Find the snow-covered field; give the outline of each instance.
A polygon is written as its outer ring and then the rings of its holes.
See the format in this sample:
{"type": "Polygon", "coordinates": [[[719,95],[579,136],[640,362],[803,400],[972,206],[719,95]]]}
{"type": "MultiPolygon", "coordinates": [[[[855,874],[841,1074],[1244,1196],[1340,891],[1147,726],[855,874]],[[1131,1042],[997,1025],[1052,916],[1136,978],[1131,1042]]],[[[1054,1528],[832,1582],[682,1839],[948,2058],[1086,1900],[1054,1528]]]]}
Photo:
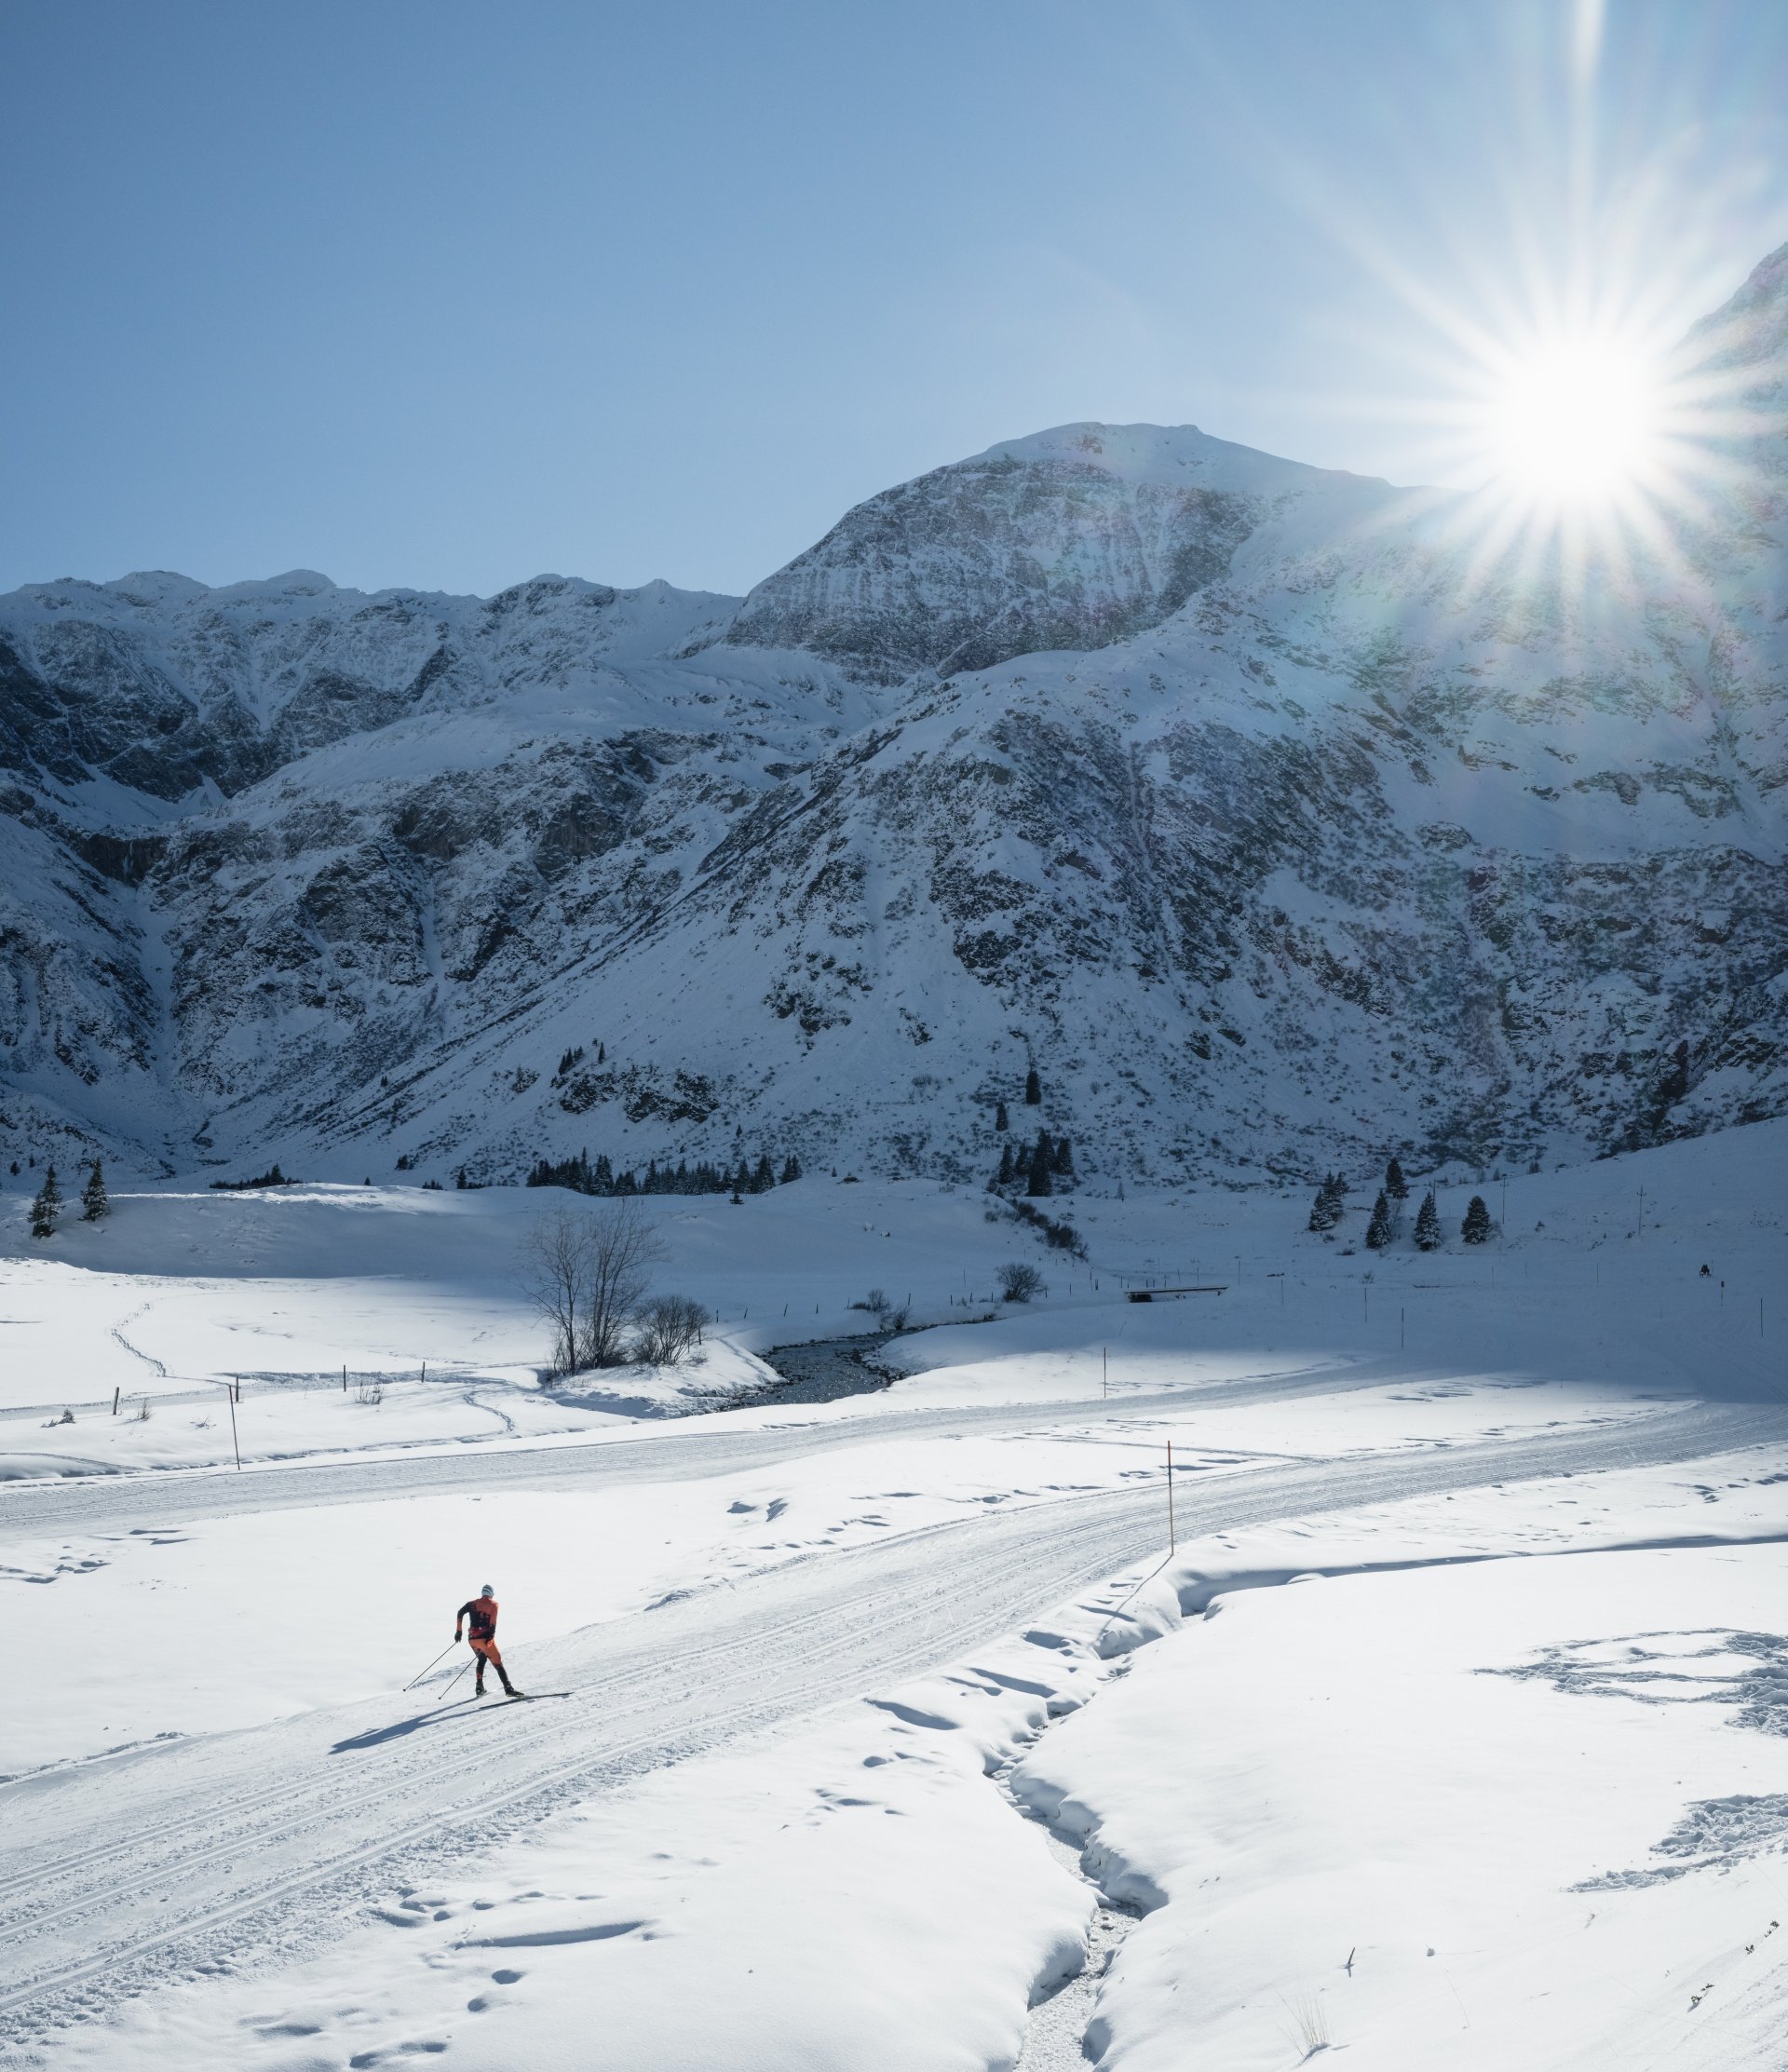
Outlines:
{"type": "Polygon", "coordinates": [[[1089,1257],[1054,1254],[973,1192],[813,1177],[745,1202],[653,1200],[665,1286],[696,1295],[714,1317],[700,1363],[555,1388],[511,1265],[527,1219],[573,1198],[518,1190],[120,1191],[111,1219],[34,1245],[12,1197],[0,1244],[0,1580],[14,1651],[0,1722],[0,2047],[19,2065],[309,2072],[440,2056],[449,2067],[811,2068],[1290,2066],[1324,2046],[1378,2066],[1773,2065],[1787,2006],[1788,1220],[1778,1201],[1788,1126],[1768,1124],[1483,1189],[1502,1228],[1482,1250],[1457,1241],[1468,1185],[1443,1190],[1444,1250],[1366,1252],[1361,1198],[1331,1242],[1306,1233],[1303,1194],[1241,1189],[1069,1200],[1089,1257]],[[869,1290],[912,1304],[912,1328],[883,1348],[890,1387],[822,1405],[712,1406],[770,1379],[776,1346],[864,1331],[869,1290]],[[524,1707],[473,1701],[448,1642],[454,1606],[490,1579],[524,1707]],[[1049,1295],[1017,1309],[990,1299],[1001,1261],[1042,1266],[1049,1295]],[[1138,1280],[1224,1291],[1130,1303],[1138,1280]]]}

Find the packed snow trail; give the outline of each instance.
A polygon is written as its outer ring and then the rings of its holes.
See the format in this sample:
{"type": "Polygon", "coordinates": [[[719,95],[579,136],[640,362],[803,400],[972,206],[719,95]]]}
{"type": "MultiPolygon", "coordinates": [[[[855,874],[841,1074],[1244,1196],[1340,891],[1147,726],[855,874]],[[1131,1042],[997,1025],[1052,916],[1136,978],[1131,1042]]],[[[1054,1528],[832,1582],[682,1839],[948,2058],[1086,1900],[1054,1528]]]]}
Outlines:
{"type": "MultiPolygon", "coordinates": [[[[770,1421],[753,1425],[733,1411],[592,1438],[583,1435],[445,1443],[368,1458],[336,1456],[301,1462],[187,1468],[0,1482],[0,1541],[58,1533],[158,1527],[236,1514],[454,1491],[477,1494],[500,1487],[585,1490],[592,1480],[632,1484],[699,1479],[772,1465],[794,1456],[880,1441],[1028,1432],[1058,1425],[1164,1416],[1183,1418],[1243,1405],[1361,1391],[1410,1382],[1409,1363],[1391,1355],[1321,1361],[1305,1370],[1107,1398],[839,1413],[835,1405],[767,1412],[770,1421]]],[[[1646,1416],[1682,1417],[1695,1398],[1646,1406],[1646,1416]]]]}
{"type": "MultiPolygon", "coordinates": [[[[430,1705],[402,1694],[211,1739],[167,1742],[20,1779],[0,1792],[10,1865],[0,1889],[0,2040],[23,2054],[50,2029],[172,1978],[319,1944],[352,1910],[388,1899],[395,1880],[422,1878],[465,1849],[481,1850],[554,1809],[731,1740],[882,1692],[1027,1623],[1063,1599],[1165,1546],[1164,1494],[1159,1484],[977,1516],[845,1551],[806,1556],[771,1572],[530,1648],[526,1674],[574,1696],[554,1706],[430,1705]]],[[[1339,1462],[1278,1465],[1180,1489],[1177,1513],[1184,1536],[1555,1472],[1693,1458],[1788,1435],[1788,1415],[1777,1409],[1700,1406],[1625,1428],[1339,1462]]]]}

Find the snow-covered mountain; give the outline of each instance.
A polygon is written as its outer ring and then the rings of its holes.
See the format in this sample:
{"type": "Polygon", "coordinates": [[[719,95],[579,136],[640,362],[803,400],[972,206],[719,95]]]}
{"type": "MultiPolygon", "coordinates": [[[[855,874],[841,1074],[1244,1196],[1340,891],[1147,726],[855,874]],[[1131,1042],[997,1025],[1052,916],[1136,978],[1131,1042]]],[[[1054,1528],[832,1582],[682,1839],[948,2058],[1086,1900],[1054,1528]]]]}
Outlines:
{"type": "Polygon", "coordinates": [[[0,1156],[68,1156],[93,1143],[151,1171],[271,1158],[311,1174],[514,1175],[538,1156],[729,1157],[737,1144],[887,1171],[982,1174],[998,1156],[995,1106],[1071,1135],[1083,1171],[1309,1171],[1406,1151],[1418,1164],[1531,1162],[1735,1123],[1788,1109],[1788,931],[1784,931],[1788,253],[1776,254],[1685,349],[1745,412],[1714,476],[1619,552],[1579,554],[1509,523],[1495,505],[1308,468],[1178,427],[1074,426],[1002,445],[873,498],[744,600],[544,577],[489,600],[344,590],[309,573],[214,590],[167,574],[36,586],[0,600],[0,743],[7,866],[0,899],[0,1156]],[[1045,1087],[1041,1112],[1019,1104],[1031,1062],[1045,1087]]]}

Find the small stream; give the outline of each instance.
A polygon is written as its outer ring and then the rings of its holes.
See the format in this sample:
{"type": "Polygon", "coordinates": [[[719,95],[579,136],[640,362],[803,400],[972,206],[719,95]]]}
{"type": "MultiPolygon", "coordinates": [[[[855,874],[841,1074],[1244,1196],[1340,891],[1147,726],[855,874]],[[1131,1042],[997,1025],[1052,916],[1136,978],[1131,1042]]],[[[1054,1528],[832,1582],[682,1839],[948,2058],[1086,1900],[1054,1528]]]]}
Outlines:
{"type": "Polygon", "coordinates": [[[717,1408],[734,1409],[776,1404],[810,1404],[829,1402],[851,1395],[883,1390],[890,1386],[890,1377],[864,1362],[898,1334],[880,1330],[868,1334],[778,1347],[760,1356],[782,1379],[732,1398],[717,1408]]]}

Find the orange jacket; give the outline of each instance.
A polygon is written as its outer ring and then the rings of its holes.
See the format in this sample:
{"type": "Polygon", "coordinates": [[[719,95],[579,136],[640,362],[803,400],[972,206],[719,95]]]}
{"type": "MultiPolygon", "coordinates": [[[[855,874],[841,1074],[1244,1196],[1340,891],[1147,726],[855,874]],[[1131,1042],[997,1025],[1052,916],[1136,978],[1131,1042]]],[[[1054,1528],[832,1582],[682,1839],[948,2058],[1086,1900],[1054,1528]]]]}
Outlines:
{"type": "Polygon", "coordinates": [[[498,1610],[497,1601],[479,1596],[461,1606],[456,1618],[456,1638],[461,1622],[469,1621],[469,1635],[472,1640],[489,1640],[494,1637],[498,1610]]]}

